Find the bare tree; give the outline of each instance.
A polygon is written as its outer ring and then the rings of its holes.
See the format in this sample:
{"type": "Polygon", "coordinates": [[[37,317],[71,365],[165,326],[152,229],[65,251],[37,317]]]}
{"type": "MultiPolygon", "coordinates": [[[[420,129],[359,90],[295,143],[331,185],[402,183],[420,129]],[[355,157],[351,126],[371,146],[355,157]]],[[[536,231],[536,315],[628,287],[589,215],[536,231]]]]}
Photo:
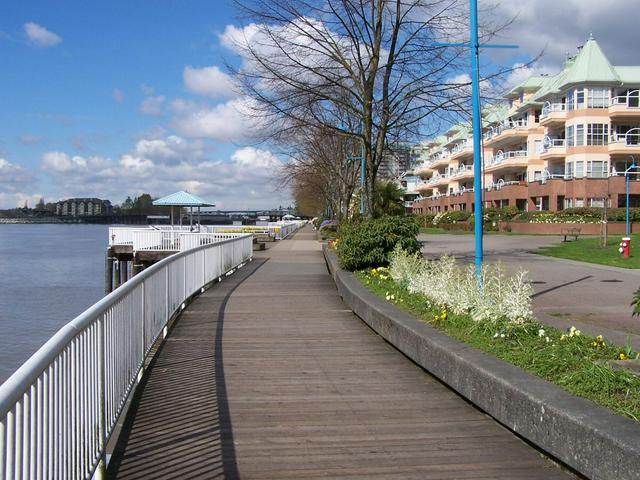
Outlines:
{"type": "MultiPolygon", "coordinates": [[[[230,69],[240,81],[242,91],[253,99],[253,112],[262,118],[272,139],[290,143],[293,132],[301,127],[331,131],[363,143],[365,155],[367,217],[372,215],[373,188],[386,143],[399,139],[410,140],[439,131],[442,122],[449,122],[468,107],[468,79],[459,74],[467,69],[467,54],[460,49],[438,46],[439,42],[462,41],[468,39],[468,9],[466,0],[255,0],[250,2],[236,0],[251,23],[244,35],[238,38],[235,47],[244,59],[242,66],[230,69]],[[345,117],[358,121],[345,124],[345,117]]],[[[495,29],[489,28],[483,37],[489,37],[495,29]]]]}
{"type": "Polygon", "coordinates": [[[284,168],[281,173],[282,184],[291,186],[296,199],[304,199],[305,205],[314,204],[309,197],[311,195],[321,199],[323,206],[328,206],[335,217],[340,220],[346,217],[349,213],[359,177],[360,165],[351,158],[354,147],[353,139],[328,131],[321,129],[310,131],[306,128],[304,135],[298,135],[297,144],[301,149],[284,168]]]}

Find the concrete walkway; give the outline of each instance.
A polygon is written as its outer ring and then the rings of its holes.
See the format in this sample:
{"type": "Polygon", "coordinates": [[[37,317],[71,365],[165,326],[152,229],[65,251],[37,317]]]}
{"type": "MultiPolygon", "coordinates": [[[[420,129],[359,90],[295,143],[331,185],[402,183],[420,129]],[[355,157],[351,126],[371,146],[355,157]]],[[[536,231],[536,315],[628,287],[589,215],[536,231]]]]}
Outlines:
{"type": "Polygon", "coordinates": [[[220,284],[205,292],[185,310],[141,385],[109,472],[111,478],[208,478],[287,479],[319,478],[346,479],[557,479],[574,478],[430,376],[371,331],[344,306],[325,267],[319,244],[308,227],[293,238],[279,243],[220,284]]]}
{"type": "MultiPolygon", "coordinates": [[[[490,262],[502,261],[511,271],[521,267],[530,273],[535,293],[533,305],[535,315],[541,322],[563,328],[573,325],[592,335],[602,334],[619,344],[624,345],[628,335],[640,349],[640,319],[632,317],[630,305],[633,293],[640,285],[640,271],[585,263],[537,255],[529,252],[543,246],[561,242],[562,236],[490,235],[486,235],[484,241],[486,260],[490,262]]],[[[433,258],[448,252],[463,261],[474,262],[474,235],[459,235],[445,234],[429,235],[421,234],[418,239],[424,243],[423,253],[427,256],[433,258]]]]}

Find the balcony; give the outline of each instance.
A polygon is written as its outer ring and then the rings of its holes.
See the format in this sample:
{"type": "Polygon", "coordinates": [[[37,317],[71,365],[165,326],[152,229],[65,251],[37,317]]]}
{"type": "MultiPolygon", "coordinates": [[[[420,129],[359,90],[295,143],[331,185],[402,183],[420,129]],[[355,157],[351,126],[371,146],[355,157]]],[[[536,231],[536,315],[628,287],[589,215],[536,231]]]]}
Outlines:
{"type": "Polygon", "coordinates": [[[616,118],[620,119],[627,118],[640,117],[640,90],[633,90],[624,95],[613,97],[609,107],[609,114],[612,118],[616,118]]]}
{"type": "Polygon", "coordinates": [[[454,178],[473,177],[473,166],[471,165],[461,165],[453,171],[450,175],[450,176],[454,178]]]}
{"type": "Polygon", "coordinates": [[[450,161],[451,153],[450,151],[446,150],[443,151],[438,153],[430,158],[431,165],[432,167],[436,167],[439,165],[446,165],[450,161]]]}
{"type": "Polygon", "coordinates": [[[611,155],[619,154],[640,154],[640,128],[634,128],[623,134],[612,134],[609,141],[608,150],[611,155]]]}
{"type": "Polygon", "coordinates": [[[562,103],[557,103],[545,102],[541,114],[540,119],[540,123],[542,126],[546,126],[555,124],[564,123],[566,119],[566,104],[562,103]]]}
{"type": "Polygon", "coordinates": [[[483,140],[487,146],[496,146],[501,143],[510,141],[519,137],[527,137],[529,125],[527,119],[522,119],[514,121],[506,121],[483,134],[483,140]]]}
{"type": "Polygon", "coordinates": [[[540,158],[547,160],[547,159],[558,158],[563,158],[566,154],[566,140],[561,138],[554,138],[549,136],[545,136],[543,142],[543,147],[540,153],[540,158]]]}
{"type": "Polygon", "coordinates": [[[500,151],[495,155],[487,160],[485,163],[485,171],[496,170],[500,168],[514,166],[526,166],[528,162],[528,153],[525,149],[521,151],[510,151],[504,152],[500,151]]]}
{"type": "Polygon", "coordinates": [[[473,140],[468,139],[455,145],[451,150],[451,160],[464,158],[464,157],[473,155],[473,140]]]}

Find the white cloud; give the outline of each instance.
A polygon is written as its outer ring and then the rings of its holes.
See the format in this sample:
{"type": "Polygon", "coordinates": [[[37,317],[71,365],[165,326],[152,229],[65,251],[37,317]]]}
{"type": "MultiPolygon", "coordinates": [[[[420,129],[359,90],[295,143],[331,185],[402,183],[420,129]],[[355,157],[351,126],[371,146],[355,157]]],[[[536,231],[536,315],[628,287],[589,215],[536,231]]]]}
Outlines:
{"type": "Polygon", "coordinates": [[[34,145],[43,143],[47,141],[47,138],[43,136],[31,134],[29,133],[26,133],[18,135],[17,140],[20,145],[34,145]]]}
{"type": "Polygon", "coordinates": [[[23,25],[24,30],[31,45],[44,48],[55,46],[62,42],[62,38],[56,34],[33,22],[28,22],[23,25]]]}
{"type": "Polygon", "coordinates": [[[228,98],[236,96],[232,78],[227,74],[214,65],[209,67],[197,68],[190,66],[186,66],[183,72],[183,78],[186,88],[193,93],[214,98],[228,98]]]}
{"type": "Polygon", "coordinates": [[[121,90],[117,88],[114,88],[112,92],[112,98],[118,103],[123,103],[126,98],[126,94],[121,90]]]}
{"type": "Polygon", "coordinates": [[[254,23],[252,23],[244,27],[239,28],[233,25],[227,25],[223,33],[219,35],[219,39],[222,45],[231,50],[237,53],[241,53],[244,45],[251,44],[254,37],[259,31],[260,27],[254,23]]]}
{"type": "Polygon", "coordinates": [[[282,189],[275,191],[273,179],[284,163],[276,156],[267,150],[250,147],[239,148],[230,154],[228,158],[209,158],[200,141],[189,141],[176,136],[157,139],[140,139],[129,152],[115,158],[74,156],[64,152],[48,152],[43,156],[41,165],[43,172],[54,180],[57,188],[55,194],[56,198],[76,196],[96,196],[110,199],[114,202],[120,202],[125,196],[149,192],[155,196],[165,195],[181,189],[187,190],[216,202],[219,208],[269,208],[290,202],[289,192],[282,189]],[[252,190],[256,195],[247,195],[252,190]]]}
{"type": "Polygon", "coordinates": [[[181,100],[177,100],[172,103],[172,107],[175,114],[174,123],[175,128],[183,135],[194,138],[204,138],[227,142],[236,142],[254,138],[261,130],[259,122],[252,113],[251,101],[244,97],[230,100],[212,107],[198,105],[181,100]]]}
{"type": "Polygon", "coordinates": [[[141,101],[140,108],[140,112],[145,115],[154,116],[162,116],[164,113],[164,104],[167,97],[160,95],[156,96],[148,96],[141,101]]]}

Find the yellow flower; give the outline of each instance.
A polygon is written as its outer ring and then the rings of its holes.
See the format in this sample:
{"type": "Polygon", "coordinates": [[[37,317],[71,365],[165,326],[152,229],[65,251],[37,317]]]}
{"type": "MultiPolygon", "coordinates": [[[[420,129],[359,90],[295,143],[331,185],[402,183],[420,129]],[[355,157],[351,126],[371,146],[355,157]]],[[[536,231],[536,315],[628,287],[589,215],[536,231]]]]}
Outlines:
{"type": "Polygon", "coordinates": [[[619,359],[622,360],[626,360],[627,357],[626,356],[624,353],[620,353],[619,355],[619,359]]]}

